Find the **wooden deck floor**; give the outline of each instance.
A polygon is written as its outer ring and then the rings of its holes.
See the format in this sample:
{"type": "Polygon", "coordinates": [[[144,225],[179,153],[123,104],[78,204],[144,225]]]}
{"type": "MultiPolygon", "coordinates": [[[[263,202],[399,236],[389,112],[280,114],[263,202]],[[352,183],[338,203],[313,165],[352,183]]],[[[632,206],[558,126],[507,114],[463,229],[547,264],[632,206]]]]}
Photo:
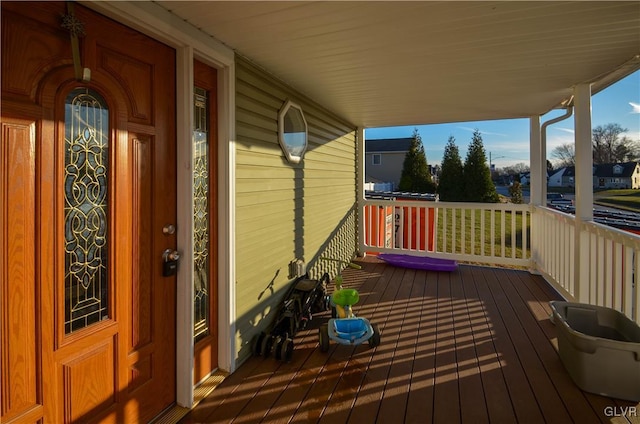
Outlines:
{"type": "Polygon", "coordinates": [[[373,257],[361,262],[363,270],[345,270],[345,286],[358,288],[361,299],[354,312],[380,325],[382,344],[373,350],[366,344],[355,347],[332,344],[328,353],[321,353],[318,343],[317,326],[329,316],[314,317],[312,328],[298,333],[292,361],[288,363],[257,357],[250,358],[183,419],[181,423],[316,423],[508,423],[549,423],[640,422],[639,416],[622,416],[626,406],[636,407],[640,415],[640,405],[585,393],[578,389],[565,371],[556,350],[555,327],[549,320],[549,300],[560,298],[543,279],[523,271],[463,265],[453,273],[417,271],[388,266],[373,257]]]}

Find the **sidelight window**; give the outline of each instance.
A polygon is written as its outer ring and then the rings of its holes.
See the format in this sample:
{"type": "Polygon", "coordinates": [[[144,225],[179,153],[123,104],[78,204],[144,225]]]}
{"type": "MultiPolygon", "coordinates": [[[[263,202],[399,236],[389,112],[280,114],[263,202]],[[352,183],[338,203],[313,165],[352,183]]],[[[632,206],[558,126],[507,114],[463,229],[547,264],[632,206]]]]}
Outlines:
{"type": "Polygon", "coordinates": [[[108,318],[108,250],[109,244],[108,233],[109,127],[109,113],[105,100],[96,92],[87,88],[76,88],[67,96],[65,108],[64,214],[65,296],[65,333],[69,334],[95,323],[108,318]]]}
{"type": "Polygon", "coordinates": [[[197,87],[194,90],[194,120],[193,147],[194,156],[193,165],[194,205],[194,249],[193,253],[194,263],[194,338],[196,342],[210,334],[210,319],[209,315],[210,289],[209,284],[210,278],[210,224],[209,201],[210,192],[209,187],[209,148],[208,143],[209,139],[208,116],[208,91],[197,87]]]}

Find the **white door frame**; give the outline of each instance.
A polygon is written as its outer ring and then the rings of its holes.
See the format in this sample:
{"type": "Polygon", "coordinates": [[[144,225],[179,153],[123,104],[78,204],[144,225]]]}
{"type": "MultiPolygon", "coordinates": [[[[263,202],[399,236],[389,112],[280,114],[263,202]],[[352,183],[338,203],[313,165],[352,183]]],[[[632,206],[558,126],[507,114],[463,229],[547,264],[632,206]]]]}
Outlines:
{"type": "Polygon", "coordinates": [[[178,248],[182,255],[178,274],[176,332],[177,404],[191,409],[194,399],[193,371],[194,363],[193,320],[193,208],[192,145],[191,140],[193,116],[193,63],[196,59],[218,70],[218,176],[218,309],[218,357],[219,369],[229,372],[235,371],[237,355],[235,335],[235,218],[235,54],[232,50],[191,26],[153,2],[120,2],[82,1],[81,3],[176,49],[176,103],[177,154],[178,248]]]}

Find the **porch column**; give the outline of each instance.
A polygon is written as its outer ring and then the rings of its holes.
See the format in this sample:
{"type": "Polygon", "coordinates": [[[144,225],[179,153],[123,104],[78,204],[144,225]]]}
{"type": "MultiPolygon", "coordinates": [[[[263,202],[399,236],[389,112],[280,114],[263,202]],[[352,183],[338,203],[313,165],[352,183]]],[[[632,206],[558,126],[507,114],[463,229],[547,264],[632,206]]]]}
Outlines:
{"type": "Polygon", "coordinates": [[[582,223],[593,220],[593,171],[591,113],[591,84],[580,84],[574,88],[575,124],[575,229],[574,298],[580,302],[588,302],[589,296],[588,290],[589,284],[588,278],[589,274],[589,237],[587,233],[581,231],[582,223]]]}
{"type": "Polygon", "coordinates": [[[535,207],[543,205],[542,200],[545,196],[546,186],[546,162],[542,144],[540,125],[540,115],[530,116],[530,198],[529,203],[532,213],[531,217],[532,221],[531,242],[530,272],[537,274],[538,270],[540,243],[540,238],[537,231],[535,231],[537,222],[535,214],[535,207]]]}
{"type": "Polygon", "coordinates": [[[540,126],[540,115],[530,117],[530,159],[531,163],[530,170],[530,204],[537,206],[543,205],[544,194],[542,190],[546,189],[546,153],[546,146],[542,145],[540,126]]]}
{"type": "Polygon", "coordinates": [[[356,204],[357,240],[358,256],[365,256],[364,236],[365,226],[363,213],[364,201],[365,165],[365,129],[358,126],[356,136],[356,204]]]}

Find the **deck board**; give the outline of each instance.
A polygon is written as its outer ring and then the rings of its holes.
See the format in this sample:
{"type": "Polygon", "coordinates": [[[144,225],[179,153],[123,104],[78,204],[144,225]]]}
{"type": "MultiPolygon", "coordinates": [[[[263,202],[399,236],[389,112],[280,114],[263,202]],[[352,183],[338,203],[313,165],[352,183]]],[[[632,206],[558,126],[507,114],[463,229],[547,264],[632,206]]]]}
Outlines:
{"type": "Polygon", "coordinates": [[[353,311],[380,326],[382,343],[379,347],[338,345],[332,342],[328,353],[321,352],[318,345],[318,326],[330,317],[328,312],[314,318],[309,327],[296,335],[293,358],[288,364],[271,358],[251,357],[183,419],[182,423],[384,423],[491,423],[496,422],[547,423],[638,423],[638,417],[606,417],[605,408],[618,413],[625,407],[638,405],[583,392],[577,388],[562,365],[557,350],[556,328],[549,320],[549,301],[561,298],[541,277],[519,270],[462,265],[455,272],[445,273],[410,270],[386,265],[373,256],[360,260],[363,270],[345,270],[345,287],[358,288],[361,300],[353,311]]]}

